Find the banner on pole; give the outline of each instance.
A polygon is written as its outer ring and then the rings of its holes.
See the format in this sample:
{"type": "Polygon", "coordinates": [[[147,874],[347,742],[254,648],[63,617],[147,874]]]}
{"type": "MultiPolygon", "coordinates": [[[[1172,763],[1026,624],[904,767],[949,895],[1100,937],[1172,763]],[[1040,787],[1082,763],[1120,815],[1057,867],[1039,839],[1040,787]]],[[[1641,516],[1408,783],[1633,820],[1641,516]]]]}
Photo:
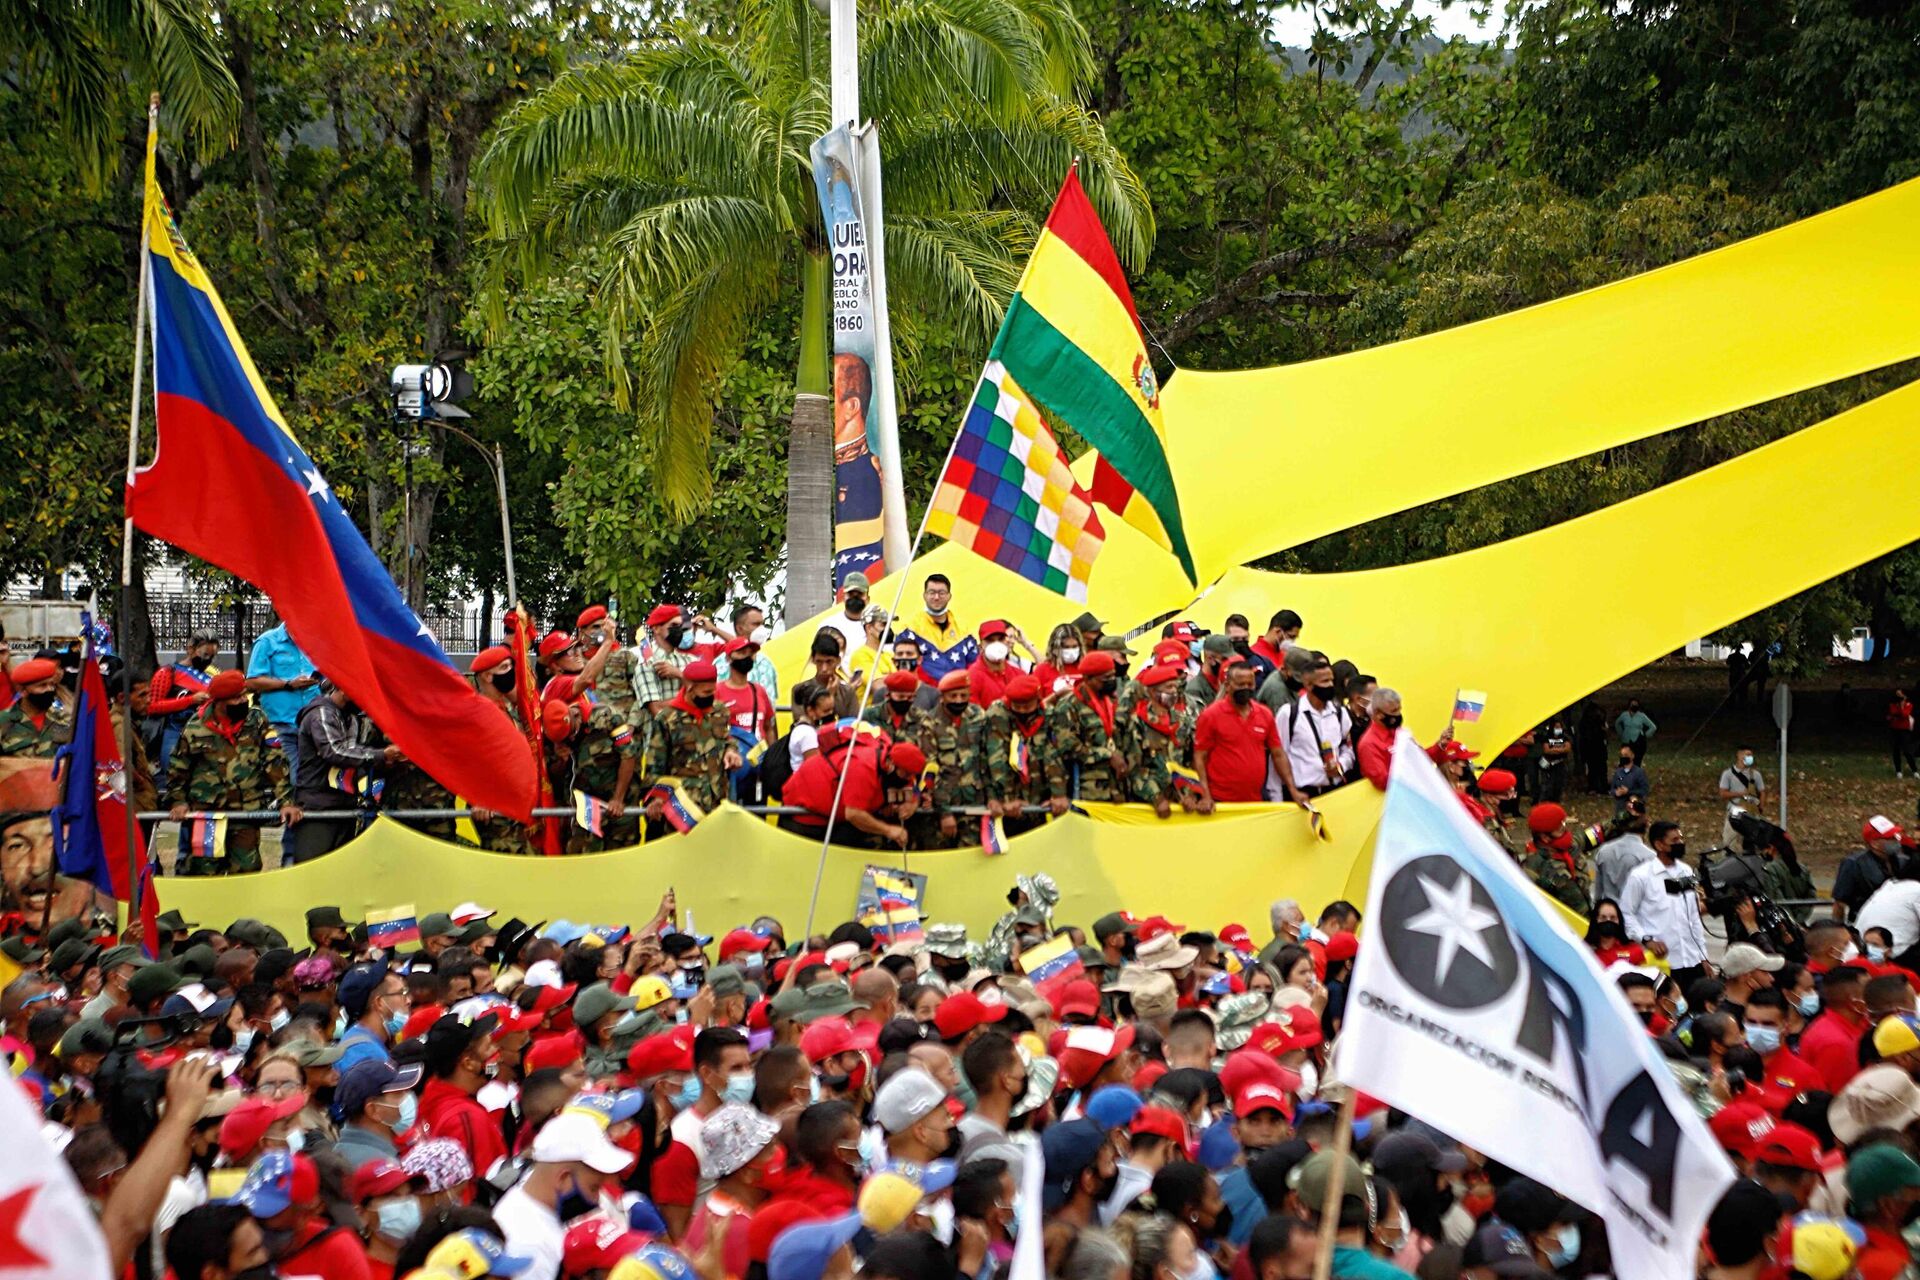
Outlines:
{"type": "Polygon", "coordinates": [[[884,513],[877,426],[874,414],[874,369],[877,327],[860,176],[859,140],[842,124],[817,139],[809,150],[832,259],[833,406],[836,483],[834,586],[837,597],[847,576],[859,571],[875,582],[883,573],[884,513]]]}
{"type": "Polygon", "coordinates": [[[856,899],[855,918],[872,931],[877,941],[889,943],[918,941],[923,935],[920,916],[925,897],[927,875],[870,864],[864,867],[856,899]]]}
{"type": "Polygon", "coordinates": [[[1404,1110],[1595,1212],[1605,1221],[1620,1280],[1681,1280],[1692,1275],[1695,1247],[1706,1218],[1733,1177],[1732,1169],[1623,995],[1511,858],[1475,823],[1431,762],[1404,731],[1399,735],[1376,842],[1366,917],[1370,941],[1358,956],[1334,1067],[1341,1082],[1404,1110]]]}

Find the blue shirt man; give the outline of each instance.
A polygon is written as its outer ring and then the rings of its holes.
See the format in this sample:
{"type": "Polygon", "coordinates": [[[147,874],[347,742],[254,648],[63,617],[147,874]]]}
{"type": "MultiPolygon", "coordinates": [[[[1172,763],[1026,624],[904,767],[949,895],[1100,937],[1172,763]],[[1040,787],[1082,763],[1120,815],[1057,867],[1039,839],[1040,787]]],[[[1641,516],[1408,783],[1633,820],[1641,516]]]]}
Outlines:
{"type": "Polygon", "coordinates": [[[292,640],[283,621],[259,636],[251,651],[246,672],[249,690],[257,695],[261,708],[271,723],[280,730],[281,744],[288,757],[290,776],[298,770],[296,724],[299,711],[317,696],[317,677],[314,665],[292,640]]]}

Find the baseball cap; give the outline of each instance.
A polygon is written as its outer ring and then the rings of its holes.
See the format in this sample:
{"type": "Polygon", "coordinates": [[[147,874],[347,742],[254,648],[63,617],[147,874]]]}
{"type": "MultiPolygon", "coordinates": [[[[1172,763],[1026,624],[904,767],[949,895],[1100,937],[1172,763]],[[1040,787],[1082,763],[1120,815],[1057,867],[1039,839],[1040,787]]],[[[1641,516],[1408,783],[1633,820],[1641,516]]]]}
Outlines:
{"type": "Polygon", "coordinates": [[[562,1274],[572,1276],[610,1269],[623,1260],[632,1256],[652,1241],[653,1234],[633,1229],[626,1221],[596,1211],[576,1219],[568,1225],[563,1246],[562,1274]]]}
{"type": "Polygon", "coordinates": [[[1846,1168],[1846,1184],[1850,1201],[1860,1210],[1871,1211],[1881,1200],[1898,1191],[1920,1187],[1920,1164],[1900,1149],[1887,1145],[1873,1145],[1854,1153],[1846,1168]]]}
{"type": "Polygon", "coordinates": [[[576,1094],[562,1110],[562,1114],[582,1114],[592,1119],[604,1130],[615,1124],[630,1120],[639,1113],[646,1099],[645,1091],[638,1089],[629,1089],[576,1094]]]}
{"type": "Polygon", "coordinates": [[[1007,1008],[1004,1004],[989,1004],[971,991],[959,991],[947,997],[937,1006],[934,1019],[935,1025],[944,1040],[957,1040],[984,1023],[998,1022],[1006,1016],[1007,1008]]]}
{"type": "Polygon", "coordinates": [[[1055,1211],[1066,1202],[1079,1175],[1094,1164],[1102,1147],[1108,1145],[1107,1132],[1094,1120],[1082,1118],[1049,1126],[1042,1132],[1041,1141],[1045,1182],[1042,1208],[1049,1212],[1055,1211]]]}
{"type": "Polygon", "coordinates": [[[335,1089],[334,1098],[343,1115],[350,1117],[360,1114],[367,1103],[380,1095],[411,1090],[420,1080],[423,1068],[417,1062],[401,1068],[383,1057],[357,1062],[345,1072],[335,1089]]]}
{"type": "Polygon", "coordinates": [[[800,1223],[789,1228],[775,1239],[767,1257],[767,1280],[820,1280],[832,1256],[855,1237],[865,1225],[859,1212],[855,1210],[835,1218],[800,1223]]]}
{"type": "Polygon", "coordinates": [[[672,1031],[642,1039],[629,1050],[627,1061],[628,1069],[636,1080],[643,1081],[671,1072],[689,1072],[693,1070],[693,1042],[696,1029],[689,1025],[672,1031]]]}
{"type": "Polygon", "coordinates": [[[131,977],[128,984],[129,1001],[137,1007],[143,1007],[159,997],[177,991],[189,981],[170,965],[155,963],[139,968],[131,977]]]}
{"type": "Polygon", "coordinates": [[[1114,935],[1124,933],[1138,933],[1139,925],[1130,914],[1122,911],[1106,913],[1093,922],[1092,931],[1094,937],[1101,942],[1114,935]]]}
{"type": "Polygon", "coordinates": [[[398,1161],[382,1158],[375,1158],[364,1163],[354,1170],[349,1180],[348,1196],[355,1204],[362,1204],[374,1198],[392,1194],[404,1188],[416,1193],[425,1190],[426,1180],[424,1176],[408,1172],[398,1161]]]}
{"type": "Polygon", "coordinates": [[[319,1179],[317,1169],[310,1157],[281,1150],[266,1152],[252,1165],[232,1202],[245,1208],[257,1219],[271,1218],[293,1205],[309,1205],[319,1200],[319,1179]]]}
{"type": "Polygon", "coordinates": [[[1552,1275],[1538,1265],[1526,1240],[1514,1227],[1495,1218],[1489,1218],[1473,1234],[1464,1247],[1460,1264],[1463,1272],[1468,1269],[1484,1269],[1498,1276],[1523,1279],[1535,1277],[1544,1279],[1552,1275]]]}
{"type": "Polygon", "coordinates": [[[694,1280],[696,1273],[685,1257],[668,1245],[655,1241],[644,1246],[635,1254],[617,1263],[609,1273],[608,1280],[694,1280]]]}
{"type": "Polygon", "coordinates": [[[1841,1280],[1854,1273],[1856,1257],[1866,1243],[1865,1230],[1855,1221],[1811,1212],[1796,1214],[1782,1229],[1777,1257],[1789,1262],[1789,1269],[1812,1280],[1841,1280]]]}
{"type": "Polygon", "coordinates": [[[1862,839],[1869,842],[1888,839],[1900,839],[1904,833],[1901,826],[1883,815],[1876,814],[1868,819],[1862,826],[1862,839]]]}
{"type": "Polygon", "coordinates": [[[596,983],[582,989],[574,999],[573,1018],[575,1025],[585,1030],[590,1028],[602,1018],[613,1012],[635,1009],[636,1005],[634,997],[620,995],[605,983],[596,983]]]}
{"type": "Polygon", "coordinates": [[[1750,1156],[1755,1162],[1811,1172],[1822,1170],[1822,1149],[1816,1135],[1800,1125],[1784,1121],[1775,1123],[1772,1129],[1754,1143],[1750,1156]]]}
{"type": "Polygon", "coordinates": [[[1276,1110],[1290,1119],[1294,1110],[1292,1101],[1285,1092],[1274,1083],[1266,1080],[1253,1080],[1233,1095],[1232,1111],[1236,1117],[1243,1118],[1249,1117],[1261,1110],[1276,1110]]]}
{"type": "Polygon", "coordinates": [[[1126,1128],[1144,1105],[1142,1098],[1135,1090],[1127,1086],[1115,1084],[1094,1091],[1085,1102],[1083,1110],[1087,1117],[1094,1120],[1106,1129],[1126,1128]]]}
{"type": "Polygon", "coordinates": [[[1072,1087],[1081,1087],[1093,1079],[1104,1065],[1122,1055],[1133,1044],[1134,1028],[1130,1025],[1115,1030],[1094,1026],[1074,1027],[1068,1031],[1059,1058],[1062,1079],[1072,1087]]]}
{"type": "Polygon", "coordinates": [[[1770,1113],[1755,1102],[1735,1101],[1723,1106],[1709,1121],[1709,1127],[1715,1138],[1726,1151],[1751,1160],[1754,1146],[1771,1131],[1775,1123],[1770,1113]]]}
{"type": "Polygon", "coordinates": [[[742,953],[760,953],[766,951],[771,945],[770,938],[746,928],[737,928],[728,932],[721,938],[718,950],[722,963],[734,955],[742,953]]]}
{"type": "Polygon", "coordinates": [[[478,1228],[467,1228],[446,1236],[427,1254],[423,1269],[427,1274],[456,1277],[460,1280],[483,1280],[487,1277],[514,1277],[532,1265],[532,1258],[509,1254],[503,1244],[491,1234],[478,1228]]]}
{"type": "Polygon", "coordinates": [[[1457,1149],[1444,1150],[1425,1134],[1404,1129],[1382,1136],[1374,1148],[1371,1158],[1374,1171],[1396,1182],[1401,1176],[1420,1172],[1435,1173],[1449,1173],[1463,1171],[1467,1164],[1465,1156],[1457,1149]]]}
{"type": "Polygon", "coordinates": [[[1158,1106],[1144,1106],[1134,1117],[1129,1127],[1131,1135],[1153,1135],[1171,1140],[1184,1148],[1189,1139],[1187,1121],[1181,1114],[1168,1107],[1158,1106]]]}
{"type": "Polygon", "coordinates": [[[1724,976],[1728,978],[1740,977],[1756,971],[1775,972],[1782,968],[1786,962],[1782,956],[1768,954],[1750,943],[1736,943],[1726,949],[1720,967],[1724,976]]]}
{"type": "Polygon", "coordinates": [[[948,1091],[926,1071],[911,1066],[896,1073],[881,1086],[874,1099],[873,1117],[889,1135],[902,1132],[943,1104],[948,1091]]]}
{"type": "Polygon", "coordinates": [[[339,980],[336,993],[340,1004],[350,1019],[356,1020],[365,1015],[366,1008],[373,994],[387,975],[389,968],[387,960],[383,957],[379,962],[357,965],[349,969],[339,980]]]}
{"type": "Polygon", "coordinates": [[[257,1147],[273,1123],[295,1114],[307,1104],[307,1096],[303,1091],[276,1101],[259,1095],[245,1099],[223,1118],[219,1135],[219,1147],[230,1156],[243,1155],[257,1147]]]}
{"type": "Polygon", "coordinates": [[[1883,1060],[1896,1055],[1920,1049],[1920,1020],[1911,1014],[1897,1013],[1880,1020],[1873,1032],[1873,1043],[1876,1051],[1883,1060]]]}
{"type": "Polygon", "coordinates": [[[633,1161],[633,1156],[608,1140],[602,1127],[589,1116],[563,1113],[550,1119],[535,1138],[531,1152],[533,1160],[539,1163],[584,1163],[598,1172],[611,1175],[623,1172],[633,1161]]]}
{"type": "Polygon", "coordinates": [[[1341,1199],[1363,1199],[1365,1195],[1365,1174],[1358,1161],[1351,1156],[1340,1157],[1330,1150],[1318,1151],[1302,1160],[1289,1174],[1289,1185],[1298,1195],[1303,1204],[1318,1206],[1326,1203],[1336,1159],[1344,1161],[1345,1170],[1341,1199]]]}

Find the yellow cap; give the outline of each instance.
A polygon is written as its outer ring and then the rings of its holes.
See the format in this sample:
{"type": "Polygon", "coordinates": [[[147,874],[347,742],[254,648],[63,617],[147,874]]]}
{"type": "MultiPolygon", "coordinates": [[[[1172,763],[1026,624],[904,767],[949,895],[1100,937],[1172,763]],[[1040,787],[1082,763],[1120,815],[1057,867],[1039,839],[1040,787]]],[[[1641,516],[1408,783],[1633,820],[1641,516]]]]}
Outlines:
{"type": "Polygon", "coordinates": [[[665,980],[656,975],[647,975],[636,980],[631,987],[629,994],[635,1002],[634,1006],[636,1010],[644,1010],[652,1008],[672,998],[672,990],[665,980]]]}
{"type": "Polygon", "coordinates": [[[1881,1059],[1920,1049],[1920,1020],[1909,1014],[1895,1014],[1882,1019],[1873,1032],[1873,1044],[1881,1059]]]}
{"type": "Polygon", "coordinates": [[[922,1199],[922,1189],[918,1183],[897,1173],[883,1172],[870,1176],[862,1187],[858,1199],[858,1206],[863,1222],[874,1231],[882,1234],[895,1230],[908,1219],[922,1199]]]}
{"type": "Polygon", "coordinates": [[[1840,1280],[1852,1273],[1858,1249],[1855,1239],[1840,1222],[1829,1221],[1797,1221],[1791,1230],[1792,1253],[1792,1269],[1805,1275],[1811,1280],[1840,1280]]]}

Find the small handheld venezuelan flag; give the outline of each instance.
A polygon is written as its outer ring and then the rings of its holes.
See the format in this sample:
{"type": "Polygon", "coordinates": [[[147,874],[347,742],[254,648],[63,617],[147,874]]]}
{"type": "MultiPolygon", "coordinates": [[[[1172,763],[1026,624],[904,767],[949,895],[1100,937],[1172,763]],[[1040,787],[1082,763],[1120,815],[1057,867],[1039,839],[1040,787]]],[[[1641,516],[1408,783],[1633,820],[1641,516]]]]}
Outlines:
{"type": "Polygon", "coordinates": [[[577,790],[573,791],[574,817],[576,824],[597,837],[605,837],[604,823],[606,803],[584,791],[577,790]]]}
{"type": "Polygon", "coordinates": [[[1084,974],[1084,966],[1068,934],[1063,933],[1041,945],[1022,952],[1019,958],[1020,965],[1036,989],[1043,995],[1069,981],[1084,974]]]}
{"type": "Polygon", "coordinates": [[[1202,794],[1201,780],[1197,771],[1187,766],[1169,761],[1168,769],[1175,792],[1189,794],[1197,798],[1202,794]]]}
{"type": "Polygon", "coordinates": [[[414,904],[405,904],[379,911],[371,911],[367,914],[366,923],[369,945],[390,951],[401,945],[420,941],[420,935],[414,904]]]}
{"type": "Polygon", "coordinates": [[[658,800],[661,804],[661,815],[675,831],[684,834],[691,831],[706,815],[703,809],[686,794],[680,778],[675,776],[661,776],[648,791],[648,803],[658,800]]]}
{"type": "Polygon", "coordinates": [[[1464,689],[1459,689],[1456,694],[1452,717],[1453,723],[1473,723],[1478,721],[1484,712],[1487,696],[1484,691],[1464,689]]]}
{"type": "Polygon", "coordinates": [[[181,837],[181,852],[191,859],[217,859],[225,856],[228,818],[202,816],[194,818],[183,826],[181,837]]]}
{"type": "Polygon", "coordinates": [[[1008,839],[1002,819],[982,814],[980,825],[980,842],[983,852],[990,856],[998,856],[1007,853],[1008,839]]]}

